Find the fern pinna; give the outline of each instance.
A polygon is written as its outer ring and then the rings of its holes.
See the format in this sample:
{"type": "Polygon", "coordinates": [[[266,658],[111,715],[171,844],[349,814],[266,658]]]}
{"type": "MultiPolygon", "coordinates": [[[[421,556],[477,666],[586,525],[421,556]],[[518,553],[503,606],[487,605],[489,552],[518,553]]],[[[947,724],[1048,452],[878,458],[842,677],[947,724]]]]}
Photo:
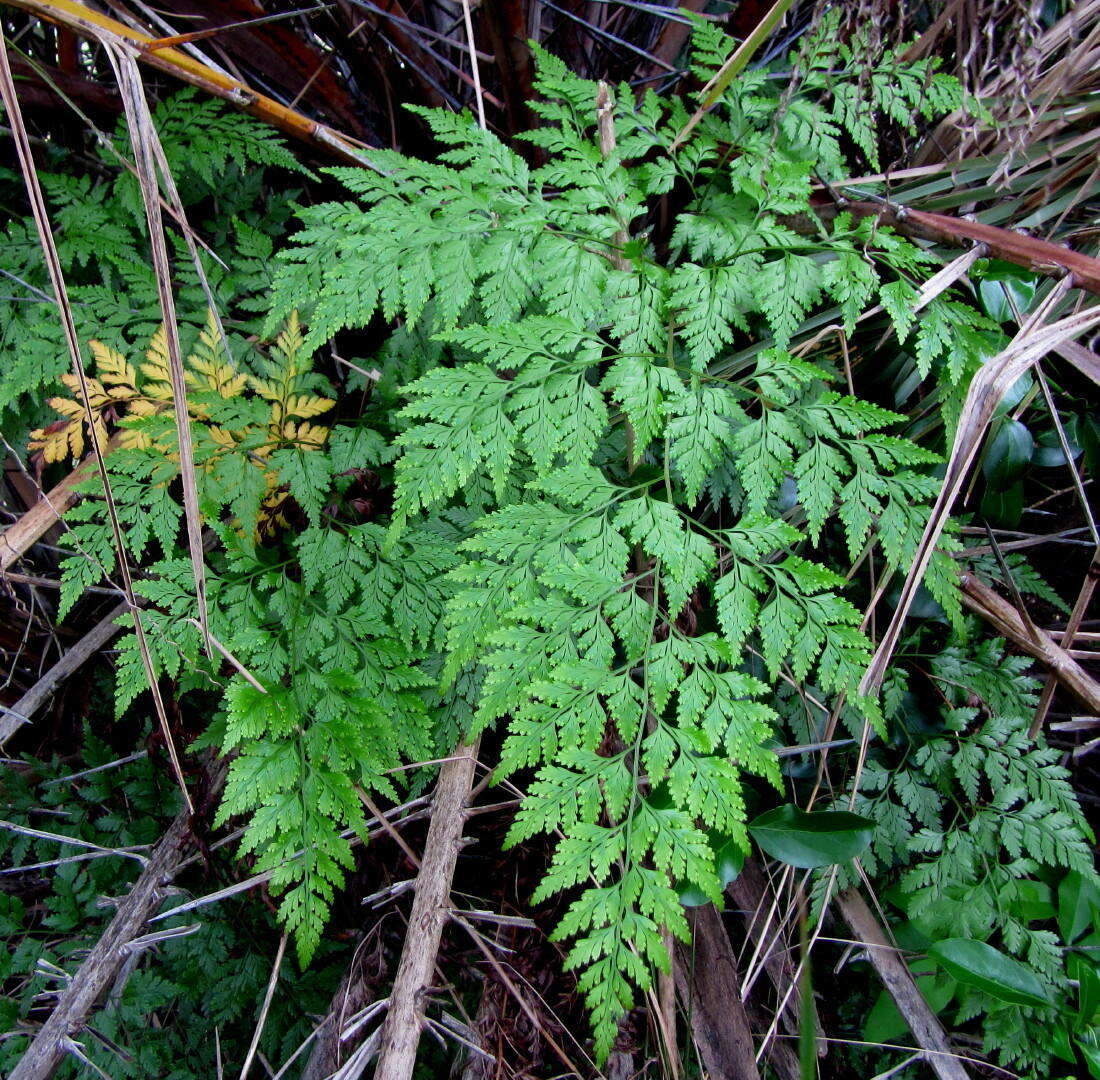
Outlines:
{"type": "MultiPolygon", "coordinates": [[[[688,936],[682,893],[720,900],[719,851],[749,847],[748,808],[783,786],[776,746],[817,710],[884,734],[895,716],[857,691],[871,648],[858,606],[911,560],[934,494],[936,454],[896,433],[903,417],[855,395],[847,349],[832,350],[876,305],[948,408],[999,332],[965,304],[939,296],[916,318],[930,254],[867,218],[817,216],[811,185],[844,176],[846,142],[875,160],[874,110],[902,124],[961,105],[959,87],[925,62],[902,67],[892,54],[861,79],[829,18],[795,60],[796,80],[784,94],[766,69],[746,71],[691,131],[686,103],[589,84],[540,51],[540,128],[526,136],[536,167],[463,114],[421,112],[445,148],[434,163],[372,151],[369,168],[331,170],[357,200],[302,208],[303,227],[277,274],[269,331],[298,308],[307,332],[283,344],[242,400],[210,402],[211,440],[200,460],[211,527],[221,541],[209,578],[212,631],[238,665],[209,742],[235,755],[221,816],[251,815],[244,843],[284,896],[282,913],[308,959],[365,819],[369,790],[394,794],[394,770],[446,751],[455,736],[501,727],[499,778],[521,773],[529,780],[508,843],[547,833],[558,839],[535,901],[566,891],[573,899],[557,930],[592,1014],[598,1057],[609,1053],[620,1016],[668,963],[665,939],[688,936]],[[369,326],[378,314],[397,326],[376,359],[381,375],[360,423],[316,430],[270,421],[276,383],[303,408],[333,393],[303,359],[340,330],[369,326]],[[357,520],[348,491],[364,469],[393,484],[389,523],[357,520]],[[269,499],[297,502],[299,532],[261,525],[269,499]]],[[[183,562],[166,530],[157,574],[143,584],[170,674],[199,650],[183,562]]],[[[696,30],[694,72],[705,83],[728,57],[732,42],[703,22],[696,30]]],[[[925,581],[949,618],[961,622],[952,557],[940,551],[925,581]]],[[[157,440],[128,452],[156,456],[157,440]]]]}

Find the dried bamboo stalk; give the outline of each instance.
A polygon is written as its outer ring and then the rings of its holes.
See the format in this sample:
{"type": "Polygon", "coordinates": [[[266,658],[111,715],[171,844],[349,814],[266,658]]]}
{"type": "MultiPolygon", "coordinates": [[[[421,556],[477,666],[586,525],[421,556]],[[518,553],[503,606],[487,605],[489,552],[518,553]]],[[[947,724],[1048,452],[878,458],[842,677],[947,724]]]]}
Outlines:
{"type": "Polygon", "coordinates": [[[66,28],[83,37],[99,40],[113,38],[138,50],[139,60],[229,102],[297,139],[338,157],[348,163],[365,164],[364,144],[327,125],[317,122],[236,80],[215,70],[176,48],[148,48],[157,38],[133,29],[74,0],[4,0],[8,5],[31,13],[49,22],[66,28]]]}
{"type": "MultiPolygon", "coordinates": [[[[115,43],[108,51],[123,102],[139,185],[146,214],[152,261],[162,315],[177,436],[186,532],[194,582],[200,630],[207,655],[213,655],[208,619],[201,518],[184,365],[182,355],[172,279],[172,269],[161,211],[160,183],[164,183],[172,195],[177,194],[150,112],[139,69],[131,51],[115,43]],[[164,178],[158,180],[158,157],[164,178]]],[[[193,246],[191,250],[201,280],[206,282],[201,263],[193,246]]],[[[173,201],[182,218],[183,208],[177,196],[173,201]]],[[[213,299],[207,287],[208,300],[213,299]]]]}

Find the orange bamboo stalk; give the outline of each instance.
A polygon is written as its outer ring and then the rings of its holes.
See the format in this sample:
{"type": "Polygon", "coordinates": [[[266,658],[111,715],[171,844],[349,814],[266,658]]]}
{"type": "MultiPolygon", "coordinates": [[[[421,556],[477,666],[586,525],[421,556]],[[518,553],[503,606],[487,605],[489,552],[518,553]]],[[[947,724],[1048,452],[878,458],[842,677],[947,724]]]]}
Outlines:
{"type": "Polygon", "coordinates": [[[359,141],[327,125],[317,122],[236,80],[220,73],[176,48],[149,48],[162,40],[135,30],[74,0],[0,0],[9,6],[23,10],[84,37],[96,40],[112,37],[134,48],[139,60],[233,104],[300,141],[322,149],[346,162],[361,165],[368,164],[363,150],[370,149],[359,141]]]}
{"type": "Polygon", "coordinates": [[[942,214],[923,211],[883,201],[844,201],[839,208],[860,216],[872,215],[904,234],[951,245],[984,244],[989,254],[1041,274],[1057,277],[1071,275],[1074,286],[1100,296],[1100,260],[1059,243],[1050,242],[1005,228],[942,214]]]}

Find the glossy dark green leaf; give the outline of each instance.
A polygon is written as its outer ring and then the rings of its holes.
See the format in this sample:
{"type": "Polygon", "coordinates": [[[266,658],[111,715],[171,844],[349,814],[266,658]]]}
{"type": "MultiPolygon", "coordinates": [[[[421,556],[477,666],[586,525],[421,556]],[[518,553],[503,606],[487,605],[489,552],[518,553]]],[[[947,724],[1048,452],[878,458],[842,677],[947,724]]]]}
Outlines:
{"type": "Polygon", "coordinates": [[[1076,1026],[1081,1029],[1093,1027],[1097,1012],[1100,1007],[1100,973],[1097,969],[1097,963],[1093,958],[1086,955],[1073,954],[1067,960],[1067,972],[1070,978],[1078,984],[1076,1026]]]}
{"type": "Polygon", "coordinates": [[[1017,420],[1005,419],[999,426],[983,455],[982,468],[987,481],[991,487],[1002,489],[1016,481],[1031,460],[1034,450],[1034,439],[1026,426],[1017,420]]]}
{"type": "Polygon", "coordinates": [[[696,885],[692,883],[681,883],[676,886],[681,904],[686,907],[699,907],[710,903],[711,899],[696,885]]]}
{"type": "Polygon", "coordinates": [[[1077,1062],[1074,1054],[1069,1030],[1064,1023],[1057,1023],[1050,1030],[1050,1049],[1053,1054],[1062,1060],[1071,1063],[1077,1062]]]}
{"type": "Polygon", "coordinates": [[[1001,418],[1011,412],[1023,399],[1034,383],[1034,378],[1031,372],[1026,372],[1013,383],[1006,392],[996,407],[994,417],[1001,418]]]}
{"type": "Polygon", "coordinates": [[[1008,884],[1000,893],[1002,902],[1012,906],[1014,916],[1024,922],[1046,921],[1055,917],[1055,909],[1052,889],[1044,883],[1029,879],[1021,879],[1008,884]]]}
{"type": "Polygon", "coordinates": [[[1003,1001],[1024,1006],[1040,1007],[1052,1004],[1049,994],[1032,970],[985,942],[962,938],[953,938],[938,942],[929,947],[928,954],[959,982],[984,992],[1003,1001]]]}
{"type": "Polygon", "coordinates": [[[1084,1060],[1089,1071],[1089,1075],[1096,1080],[1100,1080],[1100,1040],[1095,1029],[1086,1032],[1075,1040],[1077,1048],[1084,1060]]]}
{"type": "MultiPolygon", "coordinates": [[[[738,877],[743,867],[745,854],[739,842],[723,834],[708,834],[708,841],[714,853],[716,875],[722,890],[738,877]]],[[[687,882],[678,882],[675,887],[681,902],[686,907],[695,907],[707,904],[712,900],[697,885],[687,882]]]]}
{"type": "Polygon", "coordinates": [[[1023,314],[1028,311],[1034,299],[1036,287],[1036,276],[1023,274],[1018,267],[1009,265],[988,268],[979,284],[979,295],[988,316],[998,323],[1016,322],[1016,313],[1023,314]],[[1015,304],[1016,312],[1012,310],[1015,304]]]}
{"type": "Polygon", "coordinates": [[[981,514],[991,525],[1007,528],[1014,528],[1021,522],[1024,504],[1024,489],[1022,481],[1018,481],[1003,488],[988,487],[983,494],[981,505],[981,514]]]}
{"type": "MultiPolygon", "coordinates": [[[[923,583],[917,590],[910,607],[909,618],[934,619],[943,622],[947,622],[946,614],[943,608],[935,599],[923,583]]],[[[900,599],[900,588],[895,595],[900,599]]]]}
{"type": "MultiPolygon", "coordinates": [[[[1052,429],[1042,433],[1037,441],[1031,461],[1037,466],[1054,468],[1064,466],[1066,462],[1066,457],[1057,431],[1052,429]]],[[[1076,442],[1074,437],[1076,424],[1067,424],[1064,428],[1071,457],[1075,460],[1081,456],[1082,448],[1076,442]]]]}
{"type": "Polygon", "coordinates": [[[1073,871],[1065,875],[1058,888],[1058,923],[1064,943],[1071,944],[1078,939],[1100,914],[1100,889],[1094,876],[1073,871]]]}
{"type": "Polygon", "coordinates": [[[715,850],[716,870],[720,884],[723,889],[739,876],[743,867],[745,859],[745,854],[739,843],[731,838],[715,850]]]}
{"type": "Polygon", "coordinates": [[[763,851],[774,858],[799,868],[813,868],[849,861],[866,849],[874,835],[875,823],[868,819],[845,811],[828,811],[808,813],[790,803],[758,816],[749,826],[749,832],[763,851]]]}

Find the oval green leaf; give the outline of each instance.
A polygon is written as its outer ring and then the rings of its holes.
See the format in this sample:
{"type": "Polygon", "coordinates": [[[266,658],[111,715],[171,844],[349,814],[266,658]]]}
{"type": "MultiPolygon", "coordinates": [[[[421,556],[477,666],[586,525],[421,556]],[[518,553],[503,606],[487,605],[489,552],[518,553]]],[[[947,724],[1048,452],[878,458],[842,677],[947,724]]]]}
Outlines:
{"type": "Polygon", "coordinates": [[[1093,874],[1085,875],[1078,871],[1072,871],[1063,878],[1058,889],[1058,922],[1065,944],[1072,944],[1092,925],[1100,922],[1100,889],[1093,874]]]}
{"type": "Polygon", "coordinates": [[[697,884],[689,883],[677,883],[676,888],[680,902],[685,907],[699,907],[711,903],[711,898],[705,894],[697,884]]]}
{"type": "Polygon", "coordinates": [[[721,846],[716,848],[715,853],[716,870],[720,885],[723,889],[739,876],[743,867],[745,859],[745,854],[739,842],[729,837],[721,846]]]}
{"type": "MultiPolygon", "coordinates": [[[[1051,429],[1042,433],[1037,441],[1033,457],[1033,462],[1036,466],[1052,468],[1065,466],[1066,462],[1066,456],[1059,436],[1056,430],[1051,429]]],[[[1070,425],[1066,425],[1064,429],[1067,439],[1068,450],[1075,461],[1082,453],[1082,449],[1074,440],[1074,433],[1069,430],[1070,425]]]]}
{"type": "Polygon", "coordinates": [[[1016,322],[1016,310],[1021,316],[1028,311],[1033,301],[1036,289],[1036,278],[1032,276],[1023,276],[1017,268],[1006,270],[995,269],[989,272],[984,276],[979,285],[979,292],[982,303],[989,317],[999,323],[1016,322]]]}
{"type": "MultiPolygon", "coordinates": [[[[889,993],[884,990],[879,995],[868,1015],[863,1031],[863,1040],[874,1043],[894,1043],[907,1036],[910,1030],[907,1021],[902,1017],[889,993]]],[[[909,965],[916,985],[932,1012],[938,1014],[948,1005],[954,996],[957,986],[956,980],[938,970],[933,961],[925,959],[916,961],[909,965]]]]}
{"type": "MultiPolygon", "coordinates": [[[[722,890],[739,876],[744,864],[745,854],[739,841],[723,834],[708,834],[708,841],[714,853],[715,870],[719,885],[722,890]]],[[[686,907],[697,907],[709,903],[713,900],[696,884],[680,880],[675,886],[681,903],[686,907]]]]}
{"type": "Polygon", "coordinates": [[[1035,445],[1032,435],[1025,425],[1015,419],[1006,419],[1002,423],[985,451],[982,463],[983,472],[989,484],[994,488],[1003,489],[1018,479],[1026,465],[1031,461],[1035,445]]]}
{"type": "Polygon", "coordinates": [[[961,938],[953,938],[938,942],[929,947],[928,954],[959,982],[983,991],[1003,1001],[1024,1006],[1041,1007],[1053,1004],[1047,990],[1029,968],[984,942],[961,938]]]}
{"type": "Polygon", "coordinates": [[[1019,526],[1024,506],[1024,488],[1021,480],[1001,488],[987,486],[982,498],[981,507],[981,514],[991,525],[1011,529],[1019,526]]]}
{"type": "Polygon", "coordinates": [[[871,842],[875,826],[869,819],[845,811],[830,811],[807,813],[790,803],[758,816],[747,828],[762,850],[772,857],[798,868],[814,868],[848,861],[863,852],[871,842]]]}

